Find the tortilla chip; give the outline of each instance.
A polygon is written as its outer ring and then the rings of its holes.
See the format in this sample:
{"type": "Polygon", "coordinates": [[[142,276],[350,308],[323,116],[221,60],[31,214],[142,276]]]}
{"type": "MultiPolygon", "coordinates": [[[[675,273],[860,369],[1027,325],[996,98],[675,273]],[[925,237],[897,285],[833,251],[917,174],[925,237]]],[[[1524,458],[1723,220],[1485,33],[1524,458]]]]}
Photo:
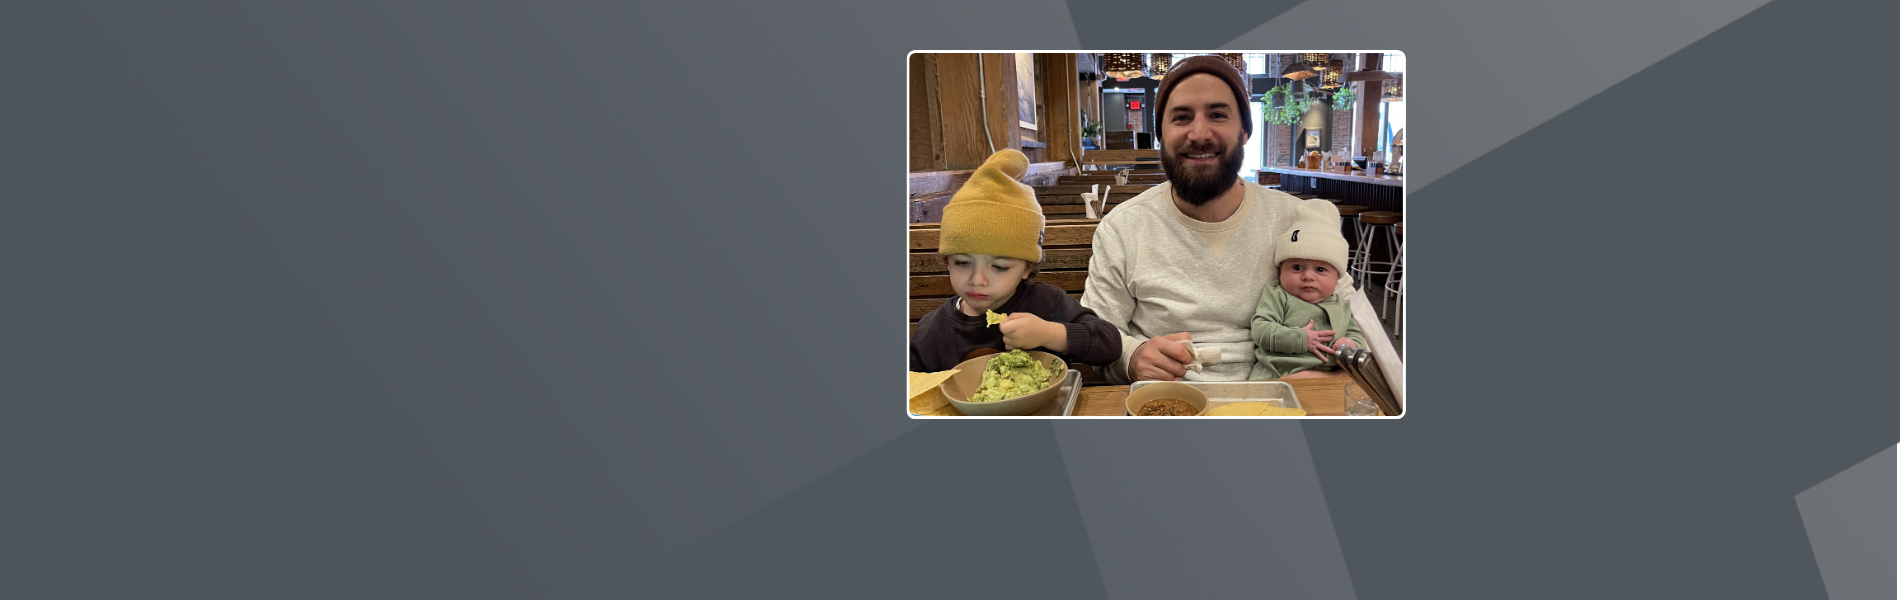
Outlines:
{"type": "Polygon", "coordinates": [[[1248,405],[1260,403],[1235,403],[1212,408],[1205,413],[1206,416],[1254,416],[1258,414],[1258,407],[1248,405]]]}
{"type": "Polygon", "coordinates": [[[1278,407],[1266,402],[1239,402],[1216,407],[1207,412],[1206,416],[1304,416],[1308,413],[1302,409],[1278,407]]]}
{"type": "Polygon", "coordinates": [[[935,389],[941,384],[960,371],[956,369],[949,370],[932,373],[909,372],[909,380],[907,397],[914,398],[926,390],[935,389]]]}
{"type": "Polygon", "coordinates": [[[986,310],[985,316],[986,322],[986,326],[992,326],[1000,323],[1007,319],[1009,313],[995,313],[994,311],[986,310]]]}
{"type": "Polygon", "coordinates": [[[941,393],[940,389],[932,387],[909,399],[909,413],[920,415],[929,414],[949,404],[949,400],[941,393]]]}

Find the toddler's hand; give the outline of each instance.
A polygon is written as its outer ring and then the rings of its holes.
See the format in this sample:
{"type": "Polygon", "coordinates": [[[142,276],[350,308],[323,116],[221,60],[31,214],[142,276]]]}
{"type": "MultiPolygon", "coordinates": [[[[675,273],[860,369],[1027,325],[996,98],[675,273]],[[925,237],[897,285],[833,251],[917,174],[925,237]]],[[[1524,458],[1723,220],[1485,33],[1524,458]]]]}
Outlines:
{"type": "Polygon", "coordinates": [[[1050,347],[1054,344],[1049,339],[1049,328],[1052,324],[1031,313],[1019,311],[1012,314],[998,325],[1003,335],[1006,347],[1010,349],[1031,349],[1045,347],[1050,347]]]}
{"type": "Polygon", "coordinates": [[[1329,359],[1323,352],[1329,354],[1337,353],[1331,348],[1326,344],[1335,338],[1335,332],[1331,330],[1322,330],[1316,331],[1312,329],[1316,321],[1309,319],[1309,324],[1301,329],[1305,331],[1308,351],[1312,353],[1324,363],[1329,359]]]}

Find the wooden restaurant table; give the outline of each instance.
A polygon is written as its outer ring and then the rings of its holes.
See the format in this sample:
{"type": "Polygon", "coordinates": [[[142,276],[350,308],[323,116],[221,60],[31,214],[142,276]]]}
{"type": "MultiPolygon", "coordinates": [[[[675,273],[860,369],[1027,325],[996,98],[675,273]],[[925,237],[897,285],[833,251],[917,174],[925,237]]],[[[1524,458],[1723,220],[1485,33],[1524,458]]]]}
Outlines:
{"type": "MultiPolygon", "coordinates": [[[[1309,416],[1344,416],[1344,387],[1351,381],[1350,377],[1340,376],[1323,378],[1308,378],[1281,380],[1292,386],[1302,408],[1306,410],[1309,416]]],[[[1129,385],[1087,387],[1082,388],[1077,399],[1077,405],[1071,414],[1079,416],[1123,416],[1126,410],[1125,402],[1129,389],[1129,385]]]]}

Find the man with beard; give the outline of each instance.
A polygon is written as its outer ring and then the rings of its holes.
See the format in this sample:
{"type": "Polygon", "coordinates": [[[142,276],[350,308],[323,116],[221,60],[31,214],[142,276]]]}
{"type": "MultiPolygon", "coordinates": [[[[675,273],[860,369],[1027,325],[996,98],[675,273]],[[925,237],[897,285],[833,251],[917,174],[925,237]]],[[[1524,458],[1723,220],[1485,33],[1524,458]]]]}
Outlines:
{"type": "MultiPolygon", "coordinates": [[[[1240,179],[1238,174],[1253,127],[1242,74],[1219,57],[1203,56],[1184,60],[1173,67],[1157,90],[1158,125],[1167,182],[1118,205],[1097,227],[1082,304],[1116,326],[1123,334],[1123,358],[1107,368],[1107,378],[1120,382],[1143,380],[1245,380],[1255,357],[1250,327],[1263,286],[1277,276],[1276,239],[1291,226],[1299,198],[1240,179]],[[1178,340],[1191,340],[1195,347],[1219,349],[1220,360],[1189,376],[1185,366],[1195,359],[1178,340]]],[[[1353,293],[1350,279],[1341,275],[1337,290],[1342,301],[1353,293]]]]}

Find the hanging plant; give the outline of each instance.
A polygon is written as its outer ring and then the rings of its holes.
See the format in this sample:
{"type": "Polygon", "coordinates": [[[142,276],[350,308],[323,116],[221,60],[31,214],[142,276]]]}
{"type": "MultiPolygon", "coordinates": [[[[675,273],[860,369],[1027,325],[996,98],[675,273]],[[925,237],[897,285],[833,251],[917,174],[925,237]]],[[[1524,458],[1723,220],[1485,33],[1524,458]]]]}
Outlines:
{"type": "Polygon", "coordinates": [[[1262,113],[1263,120],[1273,125],[1287,125],[1299,121],[1310,106],[1312,101],[1310,98],[1293,98],[1289,84],[1283,83],[1267,91],[1263,99],[1264,106],[1262,113]],[[1282,99],[1279,106],[1275,106],[1274,98],[1277,94],[1282,99]]]}
{"type": "Polygon", "coordinates": [[[1347,110],[1351,109],[1356,99],[1356,95],[1352,90],[1351,86],[1343,86],[1334,94],[1333,101],[1333,108],[1336,110],[1347,110]]]}
{"type": "Polygon", "coordinates": [[[1261,117],[1264,122],[1271,124],[1278,124],[1279,113],[1279,109],[1276,105],[1276,95],[1282,94],[1285,85],[1278,85],[1263,92],[1262,102],[1261,117]]]}

